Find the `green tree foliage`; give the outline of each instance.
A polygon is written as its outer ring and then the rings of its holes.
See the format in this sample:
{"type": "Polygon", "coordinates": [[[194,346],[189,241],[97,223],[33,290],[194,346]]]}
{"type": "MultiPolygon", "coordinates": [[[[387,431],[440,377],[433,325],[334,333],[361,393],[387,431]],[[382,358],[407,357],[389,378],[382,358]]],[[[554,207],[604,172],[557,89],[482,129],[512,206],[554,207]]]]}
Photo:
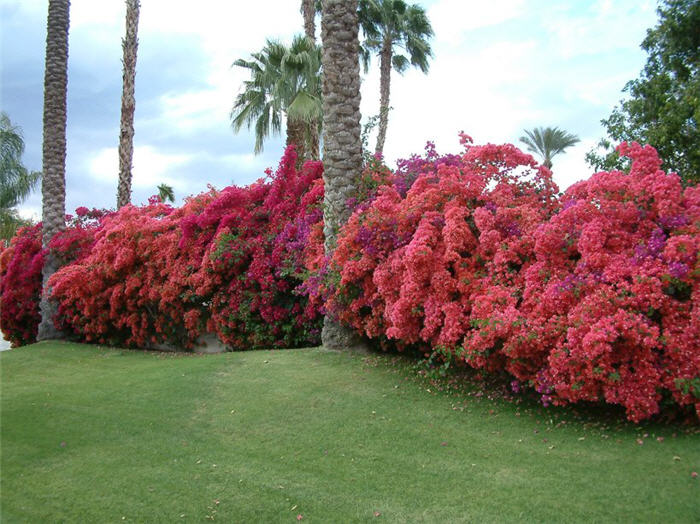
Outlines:
{"type": "Polygon", "coordinates": [[[527,146],[528,151],[535,153],[542,158],[542,164],[551,170],[553,157],[563,152],[580,141],[576,135],[571,134],[556,127],[549,127],[545,128],[539,127],[532,130],[524,130],[525,135],[520,137],[520,141],[527,146]]]}
{"type": "Polygon", "coordinates": [[[630,97],[620,102],[608,119],[602,121],[608,135],[600,141],[597,148],[588,153],[587,160],[592,167],[602,170],[621,168],[622,164],[613,146],[622,141],[635,141],[653,145],[664,160],[664,169],[678,172],[686,185],[700,181],[700,96],[700,0],[664,0],[658,10],[659,22],[657,26],[647,31],[647,35],[641,46],[649,55],[645,66],[639,78],[628,82],[624,90],[630,97]]]}
{"type": "Polygon", "coordinates": [[[167,184],[163,183],[157,186],[158,192],[158,196],[161,202],[169,202],[174,203],[175,199],[173,187],[167,184]]]}
{"type": "Polygon", "coordinates": [[[1,112],[0,117],[0,239],[8,240],[12,237],[19,226],[26,225],[27,221],[21,219],[13,208],[23,201],[32,191],[41,177],[41,172],[30,172],[22,163],[21,159],[25,146],[21,130],[18,126],[14,126],[6,112],[1,112]]]}
{"type": "Polygon", "coordinates": [[[242,127],[254,127],[256,140],[254,152],[262,152],[264,140],[272,134],[279,135],[286,120],[287,144],[293,143],[297,145],[300,158],[318,158],[318,140],[322,115],[321,77],[321,48],[302,35],[297,35],[289,48],[279,41],[269,40],[261,51],[251,54],[252,60],[238,59],[233,64],[248,70],[251,78],[244,82],[243,88],[236,98],[231,114],[232,126],[237,133],[242,127]]]}
{"type": "Polygon", "coordinates": [[[379,55],[380,75],[380,118],[376,152],[382,153],[387,133],[390,91],[390,77],[392,68],[401,74],[410,66],[418,67],[425,74],[429,68],[429,59],[433,56],[429,41],[434,33],[424,9],[418,5],[408,5],[402,0],[361,0],[359,4],[359,19],[365,38],[361,51],[362,59],[366,70],[371,53],[379,55]]]}

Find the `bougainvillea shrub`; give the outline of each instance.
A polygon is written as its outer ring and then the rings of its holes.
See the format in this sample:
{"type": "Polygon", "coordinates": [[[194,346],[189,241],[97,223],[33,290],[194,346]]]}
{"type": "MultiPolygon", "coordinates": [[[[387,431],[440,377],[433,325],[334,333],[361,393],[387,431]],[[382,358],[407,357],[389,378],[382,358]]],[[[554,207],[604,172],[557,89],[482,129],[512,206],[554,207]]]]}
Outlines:
{"type": "Polygon", "coordinates": [[[321,220],[319,181],[323,170],[319,162],[309,162],[299,171],[295,170],[296,153],[289,147],[277,171],[246,187],[231,186],[219,191],[213,189],[189,200],[176,210],[156,200],[143,207],[126,206],[104,221],[90,256],[59,271],[52,280],[54,296],[60,303],[60,326],[87,340],[134,347],[193,347],[202,335],[213,332],[228,348],[239,349],[267,346],[291,347],[318,342],[319,312],[306,307],[307,299],[296,292],[304,272],[302,247],[314,224],[321,220]]]}
{"type": "Polygon", "coordinates": [[[308,298],[297,291],[305,274],[304,247],[311,232],[322,221],[322,166],[320,162],[306,162],[300,171],[295,169],[296,154],[293,148],[288,148],[275,174],[268,173],[268,178],[245,188],[229,187],[200,214],[188,217],[183,223],[184,232],[181,246],[207,239],[207,251],[200,269],[192,281],[195,294],[207,296],[209,315],[206,329],[217,334],[220,340],[235,349],[270,346],[293,347],[318,343],[321,318],[317,309],[308,307],[308,298]]]}
{"type": "MultiPolygon", "coordinates": [[[[42,272],[44,253],[42,249],[41,224],[19,230],[8,247],[0,255],[0,328],[13,346],[28,344],[35,341],[40,320],[39,304],[42,284],[42,272]]],[[[55,235],[49,246],[62,264],[68,264],[88,254],[93,244],[95,231],[100,227],[100,222],[106,211],[79,207],[74,216],[67,216],[67,226],[65,230],[55,235]]]]}
{"type": "Polygon", "coordinates": [[[337,286],[327,305],[331,312],[369,337],[385,336],[402,344],[422,344],[428,347],[445,349],[477,366],[495,369],[503,366],[503,355],[493,348],[501,343],[496,315],[508,316],[508,306],[516,303],[522,294],[521,268],[531,262],[534,249],[532,233],[556,208],[556,188],[547,169],[538,167],[532,158],[511,145],[472,146],[470,137],[462,136],[466,152],[461,156],[449,155],[443,163],[430,147],[424,160],[414,156],[397,175],[394,184],[381,187],[371,205],[359,208],[342,231],[332,265],[337,274],[337,286]],[[478,330],[479,338],[470,342],[468,355],[459,348],[478,330]]]}
{"type": "MultiPolygon", "coordinates": [[[[211,189],[175,209],[154,198],[144,207],[127,206],[109,215],[79,207],[65,232],[55,237],[50,246],[65,265],[49,282],[59,305],[58,327],[82,340],[137,347],[194,347],[205,334],[213,334],[229,348],[292,347],[318,343],[321,314],[330,314],[385,347],[413,348],[431,357],[507,376],[514,390],[528,387],[540,394],[543,403],[603,402],[622,406],[630,420],[639,421],[672,407],[700,411],[700,187],[682,188],[678,175],[661,172],[661,162],[652,147],[623,143],[618,150],[631,159],[630,172],[600,172],[559,194],[549,171],[512,145],[475,145],[463,134],[464,153],[440,156],[430,142],[423,156],[413,155],[392,171],[378,158],[371,158],[360,175],[357,196],[345,203],[354,213],[340,232],[333,257],[325,255],[322,218],[323,185],[321,163],[309,162],[297,171],[294,148],[287,149],[276,172],[248,186],[211,189]]],[[[15,346],[35,340],[43,256],[39,226],[23,229],[0,254],[0,326],[15,346]]]]}
{"type": "MultiPolygon", "coordinates": [[[[161,297],[171,297],[178,291],[177,282],[168,278],[169,246],[177,241],[173,237],[178,223],[168,219],[173,209],[165,204],[154,202],[142,207],[127,205],[103,221],[103,226],[97,234],[91,253],[81,261],[62,267],[50,280],[53,296],[59,303],[58,328],[65,332],[71,333],[80,339],[117,345],[137,345],[144,347],[151,343],[163,342],[171,336],[172,322],[167,322],[168,312],[160,305],[161,297]],[[160,320],[157,326],[152,321],[153,317],[160,320]]],[[[186,310],[183,298],[179,312],[186,310]]],[[[163,307],[169,303],[163,300],[163,307]]]]}
{"type": "MultiPolygon", "coordinates": [[[[302,260],[305,271],[304,283],[298,288],[300,293],[308,297],[307,307],[324,314],[331,312],[327,309],[331,296],[335,292],[339,278],[338,271],[331,268],[331,259],[325,252],[322,213],[319,209],[319,220],[313,223],[310,228],[303,246],[302,260]]],[[[371,206],[378,194],[378,190],[388,185],[405,187],[407,178],[397,173],[392,172],[383,162],[381,156],[370,156],[358,178],[356,196],[349,199],[346,203],[347,208],[356,212],[361,212],[371,206]]],[[[323,181],[319,179],[317,188],[311,193],[319,204],[323,201],[323,181]]]]}
{"type": "Polygon", "coordinates": [[[42,279],[43,255],[41,241],[41,224],[31,227],[21,228],[11,240],[11,244],[0,253],[0,327],[6,339],[10,341],[13,347],[30,343],[35,341],[40,318],[39,307],[39,302],[42,279]]]}
{"type": "Polygon", "coordinates": [[[545,223],[536,234],[536,262],[525,270],[526,287],[521,311],[525,321],[508,341],[515,346],[530,346],[548,354],[547,366],[534,378],[523,375],[517,378],[529,379],[555,402],[602,401],[623,406],[631,420],[640,420],[659,412],[662,402],[671,401],[681,405],[693,405],[700,412],[700,191],[697,186],[683,190],[678,176],[660,171],[661,161],[652,147],[622,144],[618,151],[632,160],[630,172],[601,172],[569,188],[562,199],[562,210],[545,223]]]}
{"type": "Polygon", "coordinates": [[[426,155],[403,161],[389,184],[379,187],[371,201],[358,207],[339,237],[338,248],[324,269],[328,311],[367,337],[401,347],[414,346],[428,353],[491,372],[507,372],[518,386],[525,383],[541,394],[544,404],[592,401],[622,405],[631,420],[640,420],[658,413],[664,404],[700,407],[699,213],[698,187],[682,189],[678,176],[661,172],[660,161],[653,148],[623,144],[619,151],[632,159],[631,172],[598,173],[575,185],[559,198],[549,172],[513,146],[472,146],[465,136],[465,154],[440,157],[429,143],[426,155]]]}

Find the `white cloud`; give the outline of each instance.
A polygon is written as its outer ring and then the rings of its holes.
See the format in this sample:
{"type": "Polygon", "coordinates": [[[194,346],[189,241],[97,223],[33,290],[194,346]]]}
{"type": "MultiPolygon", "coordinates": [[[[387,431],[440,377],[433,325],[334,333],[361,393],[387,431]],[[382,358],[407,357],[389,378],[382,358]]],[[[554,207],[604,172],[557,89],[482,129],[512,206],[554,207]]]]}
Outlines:
{"type": "MultiPolygon", "coordinates": [[[[521,127],[523,121],[542,118],[542,111],[533,99],[528,74],[535,46],[531,41],[515,42],[506,41],[493,44],[477,54],[451,54],[437,55],[427,76],[416,70],[410,70],[403,76],[392,73],[391,113],[385,155],[389,162],[414,152],[421,152],[427,140],[436,140],[438,150],[444,152],[458,152],[460,148],[457,133],[462,130],[473,136],[476,142],[507,142],[521,127]]],[[[363,89],[363,114],[378,114],[378,74],[374,72],[368,76],[363,89]]]]}
{"type": "Polygon", "coordinates": [[[614,53],[620,50],[636,50],[645,36],[647,28],[653,25],[656,20],[653,1],[649,0],[634,2],[612,2],[603,0],[596,3],[560,5],[549,13],[546,24],[542,26],[548,35],[547,49],[558,55],[570,59],[575,57],[614,53]]]}
{"type": "Polygon", "coordinates": [[[108,28],[114,30],[119,29],[123,29],[125,22],[125,13],[126,11],[125,2],[113,1],[77,0],[71,0],[70,11],[70,26],[71,30],[86,27],[93,29],[103,29],[108,28]]]}
{"type": "MultiPolygon", "coordinates": [[[[192,161],[194,155],[182,154],[166,154],[149,145],[135,147],[134,151],[132,175],[132,188],[137,189],[155,189],[158,184],[165,183],[179,190],[184,190],[187,186],[186,181],[172,177],[170,172],[174,169],[192,161]]],[[[114,148],[104,148],[88,159],[88,173],[97,180],[102,180],[106,177],[114,176],[115,181],[119,168],[118,149],[114,148]]]]}
{"type": "MultiPolygon", "coordinates": [[[[477,143],[516,141],[523,128],[538,125],[570,126],[580,121],[583,129],[593,129],[578,146],[555,158],[554,172],[562,187],[591,174],[582,158],[603,133],[597,122],[608,115],[626,81],[636,77],[645,57],[639,46],[647,28],[655,25],[655,0],[570,0],[558,2],[511,0],[491,0],[487,2],[440,0],[428,4],[428,13],[436,33],[433,45],[435,56],[428,76],[412,69],[403,76],[392,74],[391,112],[386,150],[387,160],[422,151],[426,140],[435,140],[440,152],[459,152],[457,132],[463,130],[472,135],[477,143]]],[[[173,155],[157,148],[153,132],[161,142],[166,135],[186,145],[188,136],[205,132],[223,144],[231,135],[227,116],[246,73],[230,64],[235,60],[261,48],[267,36],[288,41],[303,28],[298,1],[260,0],[253,2],[224,2],[220,0],[143,0],[139,29],[140,57],[168,42],[168,53],[194,59],[200,63],[177,63],[185,87],[162,94],[155,116],[142,117],[143,99],[137,99],[134,187],[154,191],[157,184],[166,182],[179,191],[202,191],[207,181],[222,187],[240,170],[262,174],[263,157],[248,154],[219,154],[195,145],[173,155]],[[221,169],[215,173],[198,173],[199,163],[221,169]],[[178,181],[173,174],[192,169],[193,177],[178,181]],[[189,52],[183,46],[197,45],[198,53],[189,52]]],[[[109,104],[99,97],[108,91],[116,92],[121,87],[121,47],[125,9],[123,0],[71,0],[71,62],[90,74],[96,62],[107,62],[114,73],[109,79],[75,75],[69,79],[69,93],[81,91],[92,98],[80,103],[109,104]]],[[[116,149],[94,141],[91,156],[75,158],[75,165],[100,182],[100,187],[115,186],[118,167],[116,149]]],[[[1,5],[25,15],[35,26],[46,22],[46,0],[0,0],[1,5]]],[[[362,84],[362,112],[365,117],[378,113],[378,69],[375,65],[362,84]]],[[[106,204],[97,193],[94,201],[69,203],[68,209],[81,205],[112,205],[114,191],[110,190],[106,204]]],[[[137,71],[137,98],[142,88],[137,71]]],[[[26,100],[26,104],[41,105],[41,100],[26,100]]],[[[74,150],[69,142],[69,158],[74,150]]],[[[236,141],[245,141],[244,133],[236,141]]]]}
{"type": "Polygon", "coordinates": [[[524,0],[512,0],[470,1],[441,0],[429,8],[427,12],[435,33],[436,43],[460,44],[469,37],[469,33],[475,29],[496,25],[520,16],[526,6],[524,0]]]}
{"type": "Polygon", "coordinates": [[[232,97],[230,92],[226,89],[211,88],[211,89],[181,93],[169,93],[161,97],[162,118],[169,122],[181,132],[190,133],[210,127],[215,123],[228,122],[228,112],[231,106],[232,97]]]}
{"type": "Polygon", "coordinates": [[[41,220],[41,214],[42,212],[41,205],[27,205],[26,203],[18,208],[18,214],[24,219],[33,221],[37,222],[41,220]]]}
{"type": "Polygon", "coordinates": [[[597,142],[597,139],[587,138],[570,148],[563,154],[554,157],[552,170],[554,180],[562,191],[578,181],[586,179],[595,171],[587,165],[585,161],[585,154],[592,149],[597,142]]]}
{"type": "Polygon", "coordinates": [[[279,38],[290,41],[293,34],[303,32],[302,19],[299,10],[298,2],[281,2],[277,0],[258,0],[254,2],[224,2],[220,0],[200,0],[196,2],[181,0],[150,0],[142,3],[140,26],[139,30],[144,40],[149,37],[174,38],[178,35],[193,35],[199,39],[209,58],[213,72],[222,69],[228,70],[233,60],[261,48],[266,38],[279,38]]]}

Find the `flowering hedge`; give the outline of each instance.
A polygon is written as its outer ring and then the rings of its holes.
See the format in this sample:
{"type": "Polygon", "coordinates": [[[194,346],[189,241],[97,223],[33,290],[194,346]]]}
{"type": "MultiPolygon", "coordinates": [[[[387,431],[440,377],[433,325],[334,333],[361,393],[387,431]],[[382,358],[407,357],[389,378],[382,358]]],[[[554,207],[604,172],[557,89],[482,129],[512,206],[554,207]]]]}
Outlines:
{"type": "MultiPolygon", "coordinates": [[[[663,172],[654,148],[622,143],[618,151],[632,160],[630,172],[601,172],[559,194],[549,171],[512,145],[475,145],[463,134],[463,154],[440,156],[429,143],[425,155],[399,161],[397,170],[390,171],[378,158],[372,158],[360,176],[358,196],[345,204],[355,211],[338,236],[338,246],[330,259],[324,254],[322,214],[323,188],[321,163],[309,162],[297,171],[294,148],[287,149],[276,172],[246,187],[211,188],[174,209],[155,198],[143,207],[127,206],[112,214],[79,208],[65,232],[55,237],[50,246],[66,265],[49,282],[59,306],[58,326],[78,339],[134,347],[195,347],[205,334],[213,334],[230,349],[318,344],[321,314],[330,314],[385,347],[416,348],[435,357],[491,372],[508,374],[515,390],[527,385],[541,394],[543,403],[605,402],[622,406],[632,421],[648,418],[670,406],[700,410],[700,187],[682,188],[678,175],[663,172]]],[[[36,336],[43,256],[40,226],[23,229],[0,254],[0,326],[14,345],[31,342],[36,336]]]]}
{"type": "Polygon", "coordinates": [[[6,339],[10,341],[13,347],[33,342],[36,338],[37,330],[40,319],[39,306],[39,298],[42,279],[43,255],[41,243],[41,224],[31,227],[21,228],[12,239],[10,245],[0,253],[0,327],[6,339]]]}
{"type": "Polygon", "coordinates": [[[540,229],[535,236],[536,263],[525,272],[526,286],[521,310],[526,320],[509,338],[509,343],[519,346],[533,332],[539,352],[547,353],[547,364],[537,381],[539,387],[553,389],[555,402],[603,401],[624,406],[629,418],[636,421],[658,413],[663,401],[693,406],[700,412],[700,187],[682,189],[679,176],[660,171],[661,161],[652,147],[622,144],[618,151],[632,160],[630,173],[602,172],[569,188],[562,199],[563,209],[540,229]]]}
{"type": "Polygon", "coordinates": [[[660,161],[653,148],[622,144],[619,152],[632,158],[631,173],[600,173],[572,187],[559,199],[549,171],[511,145],[472,146],[464,136],[465,154],[440,158],[430,146],[426,155],[404,161],[390,183],[379,188],[375,199],[358,207],[339,237],[337,251],[324,269],[328,311],[369,338],[403,347],[409,345],[473,367],[511,374],[517,384],[526,383],[542,394],[543,402],[603,401],[623,406],[632,421],[658,414],[663,401],[700,410],[700,335],[699,188],[682,190],[678,176],[659,171],[660,161]]]}
{"type": "Polygon", "coordinates": [[[156,200],[143,207],[127,206],[105,219],[89,256],[60,270],[50,281],[55,299],[59,302],[60,328],[86,340],[135,347],[157,347],[161,345],[192,348],[205,333],[215,333],[220,341],[234,349],[268,346],[286,347],[317,343],[320,318],[317,311],[306,307],[307,299],[296,292],[303,275],[302,249],[312,225],[321,220],[320,199],[321,163],[308,161],[301,171],[295,170],[296,153],[289,147],[277,171],[247,187],[228,187],[221,191],[212,190],[188,200],[181,208],[175,209],[156,200]]]}
{"type": "Polygon", "coordinates": [[[514,303],[522,293],[521,267],[530,263],[533,244],[531,234],[556,208],[556,188],[547,169],[538,167],[532,158],[511,145],[471,146],[467,136],[462,138],[467,151],[461,157],[451,156],[445,164],[436,160],[431,150],[422,163],[416,158],[404,163],[393,184],[381,187],[375,201],[357,210],[343,230],[331,265],[338,274],[334,291],[327,305],[339,318],[372,338],[385,336],[405,344],[423,344],[426,348],[439,347],[456,355],[457,347],[465,338],[479,331],[481,336],[469,345],[474,350],[478,343],[484,350],[474,355],[474,365],[496,369],[502,367],[502,357],[487,351],[499,336],[494,326],[473,327],[495,310],[501,315],[502,306],[514,303]],[[402,197],[402,188],[411,186],[402,197]]]}
{"type": "MultiPolygon", "coordinates": [[[[40,319],[39,305],[42,282],[42,270],[45,253],[42,248],[41,233],[42,227],[40,223],[34,226],[20,229],[12,240],[10,245],[0,253],[0,328],[12,345],[17,346],[35,342],[40,319]]],[[[100,222],[106,211],[81,207],[76,210],[76,216],[67,215],[67,226],[64,231],[54,236],[49,246],[63,264],[68,264],[85,256],[90,252],[94,239],[95,232],[100,226],[100,222]]]]}

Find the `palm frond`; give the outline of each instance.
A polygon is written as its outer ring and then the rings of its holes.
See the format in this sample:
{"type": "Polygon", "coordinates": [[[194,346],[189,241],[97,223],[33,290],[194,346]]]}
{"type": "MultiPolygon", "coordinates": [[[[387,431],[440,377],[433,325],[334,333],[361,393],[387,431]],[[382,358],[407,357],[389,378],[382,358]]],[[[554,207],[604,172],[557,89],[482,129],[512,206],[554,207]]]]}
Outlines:
{"type": "Polygon", "coordinates": [[[290,120],[308,122],[321,120],[323,115],[322,108],[322,103],[321,99],[310,94],[304,91],[300,91],[287,109],[287,116],[290,120]]]}
{"type": "Polygon", "coordinates": [[[14,207],[23,201],[32,191],[41,177],[41,172],[31,172],[23,165],[21,160],[24,150],[24,142],[20,128],[12,124],[7,114],[3,112],[0,115],[0,208],[6,210],[14,207]]]}
{"type": "Polygon", "coordinates": [[[261,51],[251,54],[251,59],[238,59],[232,64],[249,70],[250,78],[244,82],[241,93],[236,97],[230,116],[233,129],[237,132],[243,127],[254,128],[256,137],[255,153],[261,152],[265,138],[271,134],[280,134],[284,118],[297,118],[307,120],[313,118],[320,118],[321,82],[320,76],[321,64],[321,48],[304,35],[296,35],[289,48],[278,40],[268,40],[261,51]]]}
{"type": "Polygon", "coordinates": [[[539,127],[531,130],[524,130],[525,134],[518,139],[527,146],[528,151],[535,153],[542,158],[542,164],[551,169],[553,157],[563,152],[580,141],[578,137],[556,127],[539,127]]]}
{"type": "Polygon", "coordinates": [[[402,55],[398,54],[392,57],[392,66],[394,70],[401,74],[407,69],[410,63],[409,59],[402,55]]]}

